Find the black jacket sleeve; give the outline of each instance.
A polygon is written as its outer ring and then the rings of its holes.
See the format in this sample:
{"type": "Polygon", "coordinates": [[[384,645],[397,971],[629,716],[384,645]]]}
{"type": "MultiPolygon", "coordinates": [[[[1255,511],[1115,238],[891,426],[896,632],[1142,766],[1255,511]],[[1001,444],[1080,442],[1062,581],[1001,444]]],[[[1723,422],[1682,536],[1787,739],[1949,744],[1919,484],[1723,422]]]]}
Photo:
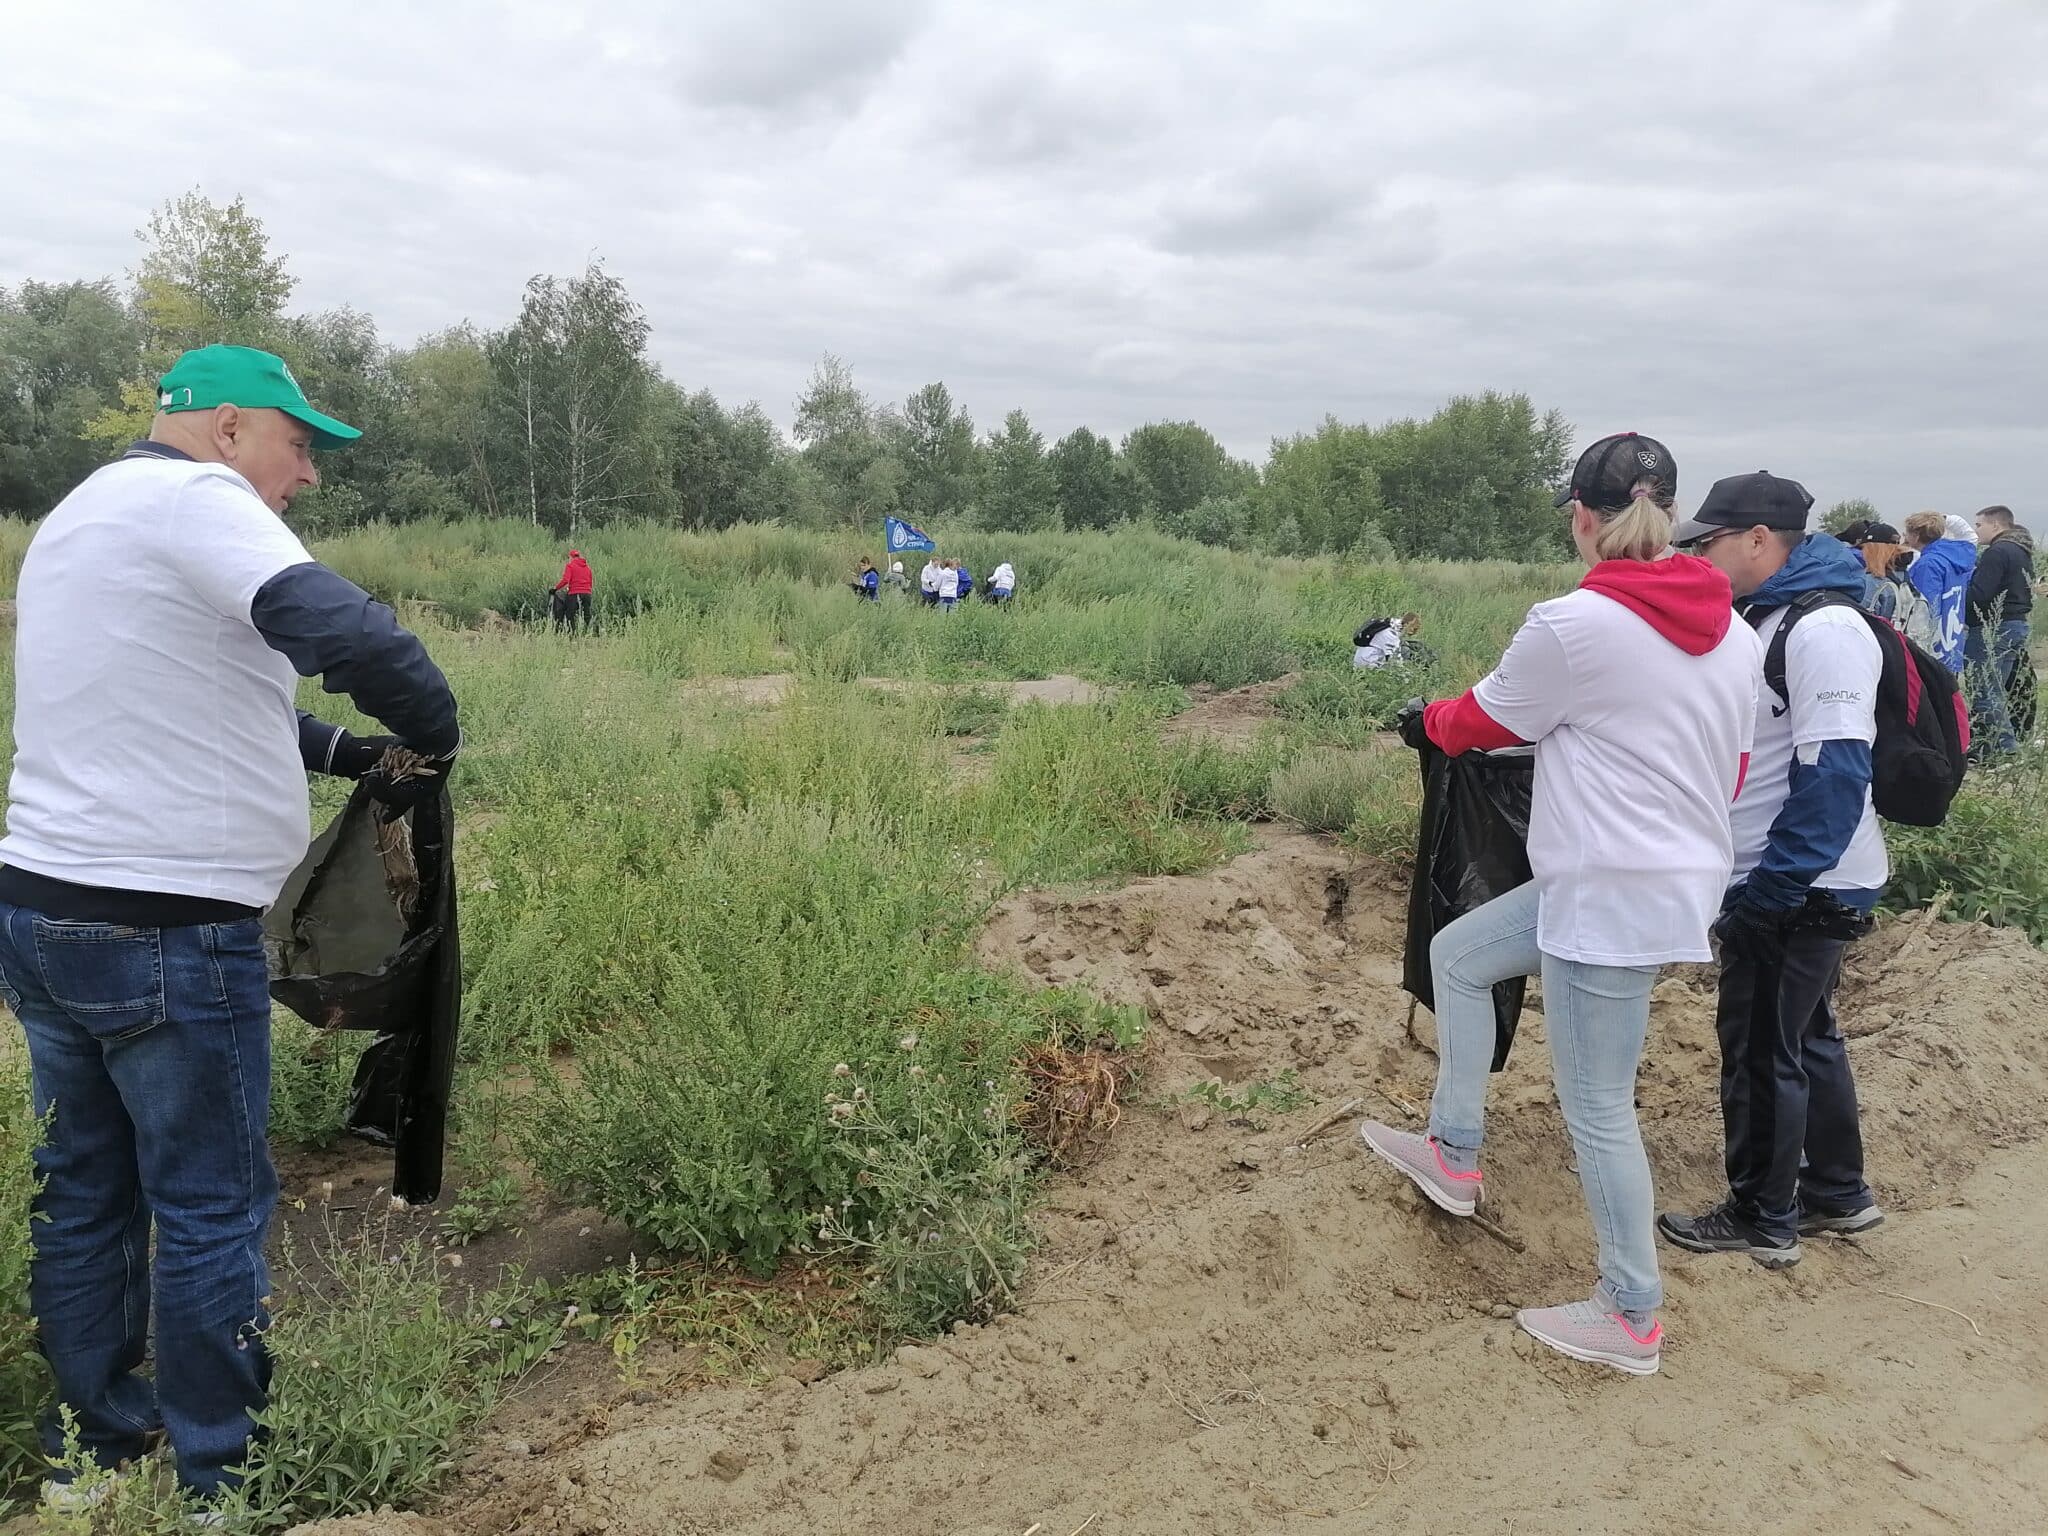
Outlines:
{"type": "Polygon", "coordinates": [[[335,752],[347,734],[341,727],[320,720],[306,711],[300,709],[297,713],[299,742],[303,765],[310,772],[331,774],[335,752]]]}
{"type": "Polygon", "coordinates": [[[2008,541],[1998,540],[1984,547],[1980,552],[1969,582],[1967,597],[1968,618],[1973,625],[1991,622],[1993,614],[2001,608],[2001,599],[2008,598],[2019,559],[2019,550],[2008,541]]]}
{"type": "MultiPolygon", "coordinates": [[[[417,638],[399,625],[391,609],[336,573],[313,561],[281,571],[260,588],[251,605],[251,621],[267,643],[286,657],[301,676],[319,677],[326,692],[347,694],[362,712],[380,721],[410,747],[432,757],[452,752],[461,744],[455,699],[445,678],[417,638]]],[[[306,751],[308,717],[301,717],[301,747],[306,751]]]]}

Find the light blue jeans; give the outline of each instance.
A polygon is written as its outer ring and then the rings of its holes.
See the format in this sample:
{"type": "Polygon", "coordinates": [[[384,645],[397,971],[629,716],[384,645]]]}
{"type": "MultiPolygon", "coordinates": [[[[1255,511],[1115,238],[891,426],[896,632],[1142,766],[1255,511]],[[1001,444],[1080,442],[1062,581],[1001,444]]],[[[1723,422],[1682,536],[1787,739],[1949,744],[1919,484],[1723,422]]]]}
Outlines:
{"type": "Polygon", "coordinates": [[[1445,1145],[1477,1154],[1483,1135],[1484,1103],[1496,1032],[1491,987],[1501,980],[1540,973],[1557,1095],[1576,1152],[1582,1183],[1598,1242],[1600,1275],[1619,1308],[1648,1312],[1662,1303],[1654,1239],[1652,1181],[1634,1106],[1634,1088],[1657,968],[1594,965],[1543,954],[1537,946],[1538,892],[1532,881],[1465,915],[1438,932],[1431,946],[1440,1066],[1430,1117],[1430,1133],[1445,1145]]]}

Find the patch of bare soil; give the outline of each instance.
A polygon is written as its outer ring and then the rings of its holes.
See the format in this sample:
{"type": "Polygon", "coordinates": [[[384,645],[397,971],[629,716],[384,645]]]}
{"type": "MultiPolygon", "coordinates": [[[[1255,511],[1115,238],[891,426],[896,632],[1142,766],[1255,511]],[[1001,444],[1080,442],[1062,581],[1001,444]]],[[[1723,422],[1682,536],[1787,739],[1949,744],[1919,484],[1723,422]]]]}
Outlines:
{"type": "MultiPolygon", "coordinates": [[[[1100,1163],[1053,1185],[1028,1293],[1017,1313],[832,1377],[626,1399],[542,1448],[491,1446],[437,1514],[460,1533],[979,1536],[1250,1536],[1254,1533],[1724,1533],[1730,1531],[2039,1533],[2048,1523],[2048,1219],[2038,1195],[2048,1177],[2048,958],[2010,933],[1910,920],[1889,924],[1855,951],[1843,1000],[1862,1092],[1872,1177],[1892,1219],[1864,1239],[1813,1241],[1801,1266],[1777,1276],[1736,1258],[1666,1253],[1665,1370],[1640,1381],[1550,1355],[1512,1327],[1510,1308],[1584,1297],[1593,1282],[1593,1239],[1553,1092],[1541,1014],[1533,1011],[1489,1102],[1488,1208],[1519,1247],[1438,1213],[1356,1148],[1351,1115],[1301,1145],[1303,1134],[1352,1097],[1374,1115],[1418,1125],[1434,1078],[1427,1015],[1411,1040],[1398,979],[1403,894],[1398,876],[1309,835],[1265,833],[1256,850],[1215,871],[1097,891],[1024,894],[998,909],[981,945],[985,959],[1145,1005],[1156,1020],[1143,1081],[1100,1163]],[[1293,1068],[1315,1101],[1260,1129],[1181,1092],[1208,1077],[1251,1084],[1293,1068]]],[[[1716,1051],[1708,977],[1696,971],[1660,983],[1639,1099],[1663,1205],[1690,1207],[1721,1187],[1716,1051]]]]}
{"type": "Polygon", "coordinates": [[[1167,740],[1211,739],[1235,746],[1250,744],[1264,725],[1279,718],[1276,699],[1301,679],[1297,671],[1269,681],[1220,692],[1201,683],[1190,689],[1191,707],[1162,722],[1161,733],[1167,740]]]}

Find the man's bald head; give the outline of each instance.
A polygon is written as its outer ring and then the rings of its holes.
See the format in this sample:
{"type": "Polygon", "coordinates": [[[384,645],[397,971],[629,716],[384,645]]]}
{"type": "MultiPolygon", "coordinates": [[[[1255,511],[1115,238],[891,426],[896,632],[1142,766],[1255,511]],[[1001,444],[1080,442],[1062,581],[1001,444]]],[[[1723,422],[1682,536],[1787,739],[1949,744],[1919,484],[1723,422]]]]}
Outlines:
{"type": "Polygon", "coordinates": [[[197,461],[225,464],[240,473],[274,512],[282,515],[300,491],[319,485],[319,475],[312,458],[313,429],[304,422],[275,408],[243,408],[230,403],[208,409],[158,413],[153,421],[149,440],[182,451],[197,461]]]}

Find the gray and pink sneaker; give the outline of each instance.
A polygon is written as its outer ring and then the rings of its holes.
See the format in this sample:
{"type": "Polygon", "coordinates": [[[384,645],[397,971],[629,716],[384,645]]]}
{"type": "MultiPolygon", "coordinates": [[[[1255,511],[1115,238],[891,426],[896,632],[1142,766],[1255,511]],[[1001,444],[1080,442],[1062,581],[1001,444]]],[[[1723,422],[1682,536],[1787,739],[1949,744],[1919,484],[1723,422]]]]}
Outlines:
{"type": "Polygon", "coordinates": [[[1523,1309],[1516,1314],[1516,1322],[1527,1334],[1572,1359],[1607,1365],[1634,1375],[1651,1375],[1659,1370],[1663,1332],[1661,1323],[1653,1318],[1645,1331],[1639,1332],[1631,1326],[1603,1284],[1596,1288],[1591,1300],[1542,1309],[1523,1309]]]}
{"type": "Polygon", "coordinates": [[[1460,1172],[1448,1167],[1434,1138],[1398,1130],[1377,1122],[1365,1121],[1360,1125],[1359,1136],[1369,1150],[1409,1178],[1436,1206],[1455,1216],[1473,1216],[1482,1192],[1483,1175],[1478,1171],[1460,1172]]]}

